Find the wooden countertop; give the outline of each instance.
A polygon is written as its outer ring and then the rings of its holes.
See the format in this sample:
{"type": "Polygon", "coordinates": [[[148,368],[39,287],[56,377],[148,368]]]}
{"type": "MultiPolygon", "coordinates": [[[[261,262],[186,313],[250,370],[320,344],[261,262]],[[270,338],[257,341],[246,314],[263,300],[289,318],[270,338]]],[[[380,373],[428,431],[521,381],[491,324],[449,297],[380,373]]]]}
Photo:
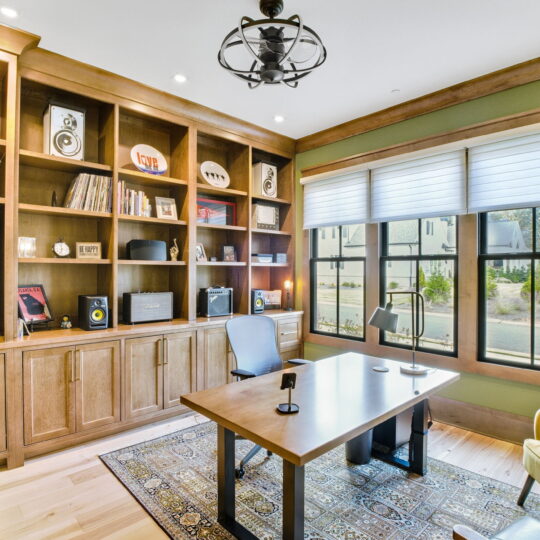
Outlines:
{"type": "Polygon", "coordinates": [[[400,362],[353,353],[347,353],[284,371],[297,372],[297,381],[292,401],[300,406],[299,414],[283,415],[276,412],[276,404],[287,401],[288,392],[279,390],[283,371],[276,372],[212,389],[181,396],[181,402],[225,427],[266,448],[297,465],[302,465],[421,401],[439,389],[459,379],[459,374],[445,370],[435,369],[422,376],[401,375],[400,362]],[[372,371],[373,366],[386,365],[390,371],[385,373],[372,371]]]}

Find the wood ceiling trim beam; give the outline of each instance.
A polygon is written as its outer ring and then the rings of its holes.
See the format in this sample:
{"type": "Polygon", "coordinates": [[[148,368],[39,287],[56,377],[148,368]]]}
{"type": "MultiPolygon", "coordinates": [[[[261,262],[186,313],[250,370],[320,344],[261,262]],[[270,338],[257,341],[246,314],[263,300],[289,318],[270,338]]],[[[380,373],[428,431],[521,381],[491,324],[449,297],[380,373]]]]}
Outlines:
{"type": "Polygon", "coordinates": [[[303,177],[313,176],[319,174],[336,171],[346,168],[358,166],[375,161],[439,146],[478,137],[540,123],[540,108],[530,111],[516,114],[437,134],[362,153],[302,169],[301,173],[303,177]]]}
{"type": "Polygon", "coordinates": [[[335,126],[301,138],[297,140],[296,151],[300,153],[406,120],[425,114],[535,81],[540,80],[540,57],[532,60],[518,64],[463,82],[429,94],[335,126]]]}

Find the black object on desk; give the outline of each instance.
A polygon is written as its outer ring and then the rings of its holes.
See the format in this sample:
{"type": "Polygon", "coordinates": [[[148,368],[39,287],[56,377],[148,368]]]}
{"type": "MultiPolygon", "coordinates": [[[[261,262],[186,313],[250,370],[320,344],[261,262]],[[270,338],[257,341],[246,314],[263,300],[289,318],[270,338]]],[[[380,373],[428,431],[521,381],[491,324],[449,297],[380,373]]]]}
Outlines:
{"type": "Polygon", "coordinates": [[[296,373],[284,373],[282,377],[281,390],[288,389],[288,403],[283,403],[278,405],[277,408],[278,411],[283,414],[293,414],[299,412],[299,405],[292,403],[292,391],[295,387],[296,381],[296,373]]]}

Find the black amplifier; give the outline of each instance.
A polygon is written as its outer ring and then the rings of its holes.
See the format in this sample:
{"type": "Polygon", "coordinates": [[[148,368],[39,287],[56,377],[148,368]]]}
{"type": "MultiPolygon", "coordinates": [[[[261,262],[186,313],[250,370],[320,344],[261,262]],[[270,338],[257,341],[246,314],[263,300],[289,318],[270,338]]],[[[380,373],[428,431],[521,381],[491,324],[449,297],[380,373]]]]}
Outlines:
{"type": "Polygon", "coordinates": [[[233,288],[215,287],[204,288],[199,290],[199,315],[207,317],[211,317],[231,315],[233,312],[233,288]]]}
{"type": "Polygon", "coordinates": [[[123,293],[123,322],[127,324],[132,324],[145,322],[173,320],[173,292],[149,292],[147,293],[123,293]]]}

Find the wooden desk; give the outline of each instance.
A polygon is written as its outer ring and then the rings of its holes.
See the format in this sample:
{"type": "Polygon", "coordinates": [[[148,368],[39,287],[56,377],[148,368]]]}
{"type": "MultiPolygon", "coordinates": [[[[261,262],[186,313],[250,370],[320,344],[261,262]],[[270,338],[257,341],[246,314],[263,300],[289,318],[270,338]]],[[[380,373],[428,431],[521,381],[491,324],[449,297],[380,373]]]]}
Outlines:
{"type": "Polygon", "coordinates": [[[235,432],[244,437],[283,457],[283,539],[288,540],[303,540],[304,528],[304,464],[359,435],[414,405],[413,433],[410,469],[423,475],[426,467],[427,429],[427,397],[441,388],[457,380],[459,374],[437,369],[423,376],[401,375],[399,362],[352,353],[348,353],[287,370],[297,373],[296,388],[293,392],[293,401],[300,406],[300,413],[292,415],[282,415],[276,412],[276,404],[287,401],[287,391],[280,391],[282,371],[277,372],[208,390],[182,396],[181,402],[218,423],[218,522],[238,538],[253,540],[257,538],[235,520],[235,432]],[[373,366],[387,366],[390,372],[373,372],[373,366]]]}

